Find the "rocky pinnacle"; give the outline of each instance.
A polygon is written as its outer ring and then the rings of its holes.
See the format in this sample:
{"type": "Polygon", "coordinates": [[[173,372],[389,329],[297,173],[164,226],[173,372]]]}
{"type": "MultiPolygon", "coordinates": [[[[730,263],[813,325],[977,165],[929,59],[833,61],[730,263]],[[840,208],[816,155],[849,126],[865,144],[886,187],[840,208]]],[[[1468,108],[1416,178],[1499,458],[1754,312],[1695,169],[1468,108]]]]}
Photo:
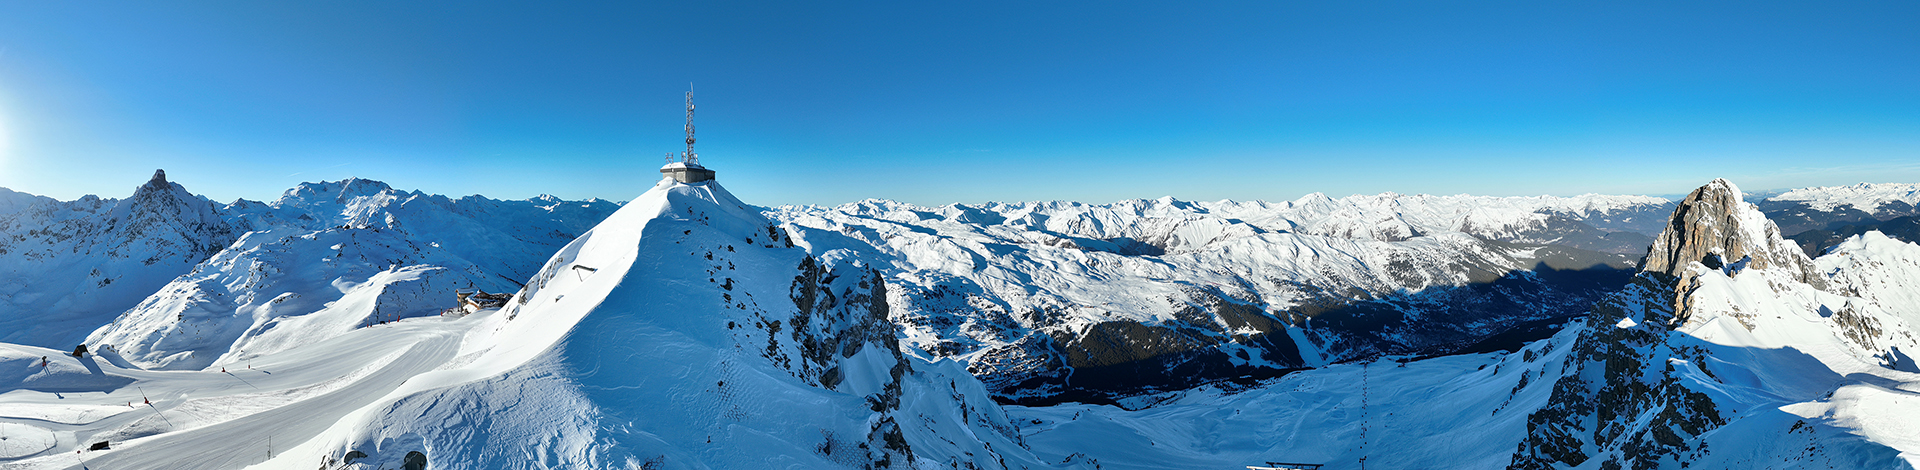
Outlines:
{"type": "Polygon", "coordinates": [[[1777,227],[1750,204],[1742,201],[1742,194],[1738,187],[1723,179],[1717,179],[1691,192],[1678,206],[1669,220],[1667,229],[1658,236],[1650,248],[1642,271],[1681,276],[1691,262],[1699,262],[1711,268],[1748,261],[1746,267],[1762,269],[1785,268],[1798,274],[1802,281],[1808,281],[1812,273],[1810,259],[1795,246],[1784,242],[1777,227]]]}
{"type": "Polygon", "coordinates": [[[1673,276],[1679,279],[1675,300],[1676,322],[1684,323],[1690,316],[1694,271],[1689,267],[1696,262],[1708,268],[1728,269],[1729,274],[1737,274],[1737,269],[1782,269],[1797,280],[1824,289],[1825,282],[1814,272],[1810,259],[1795,245],[1785,242],[1776,225],[1751,204],[1744,202],[1739,187],[1723,179],[1716,179],[1690,193],[1676,208],[1665,230],[1656,238],[1642,264],[1644,272],[1655,272],[1673,276]]]}

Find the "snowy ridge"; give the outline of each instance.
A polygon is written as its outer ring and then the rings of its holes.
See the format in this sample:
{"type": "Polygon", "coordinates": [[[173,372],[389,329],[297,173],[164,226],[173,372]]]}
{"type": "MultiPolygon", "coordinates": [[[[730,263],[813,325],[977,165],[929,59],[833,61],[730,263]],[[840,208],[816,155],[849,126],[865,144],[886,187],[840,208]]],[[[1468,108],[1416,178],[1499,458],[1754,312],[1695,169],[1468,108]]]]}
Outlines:
{"type": "Polygon", "coordinates": [[[0,216],[5,216],[23,211],[35,205],[56,203],[58,201],[47,197],[17,192],[6,188],[0,188],[0,216]]]}
{"type": "Polygon", "coordinates": [[[87,196],[75,201],[58,202],[42,199],[13,214],[0,214],[0,342],[69,347],[94,329],[232,242],[246,227],[221,218],[218,205],[192,194],[180,185],[166,181],[164,173],[158,172],[127,199],[113,200],[87,196]]]}
{"type": "Polygon", "coordinates": [[[857,260],[835,251],[816,252],[806,239],[790,238],[714,183],[663,182],[557,253],[505,310],[478,321],[452,367],[421,376],[396,393],[398,401],[366,408],[292,454],[339,459],[354,452],[367,455],[349,468],[399,466],[410,452],[422,452],[432,468],[741,468],[771,464],[808,467],[929,467],[965,462],[985,468],[1036,465],[1001,412],[957,365],[906,356],[894,338],[883,301],[885,285],[857,260]],[[783,271],[796,276],[762,275],[783,271]]]}
{"type": "Polygon", "coordinates": [[[1902,183],[1859,183],[1854,185],[1807,188],[1791,190],[1768,199],[1772,201],[1788,201],[1805,203],[1809,206],[1822,211],[1833,211],[1844,206],[1851,206],[1857,210],[1869,213],[1876,213],[1885,204],[1897,202],[1909,207],[1920,205],[1920,184],[1902,183]]]}

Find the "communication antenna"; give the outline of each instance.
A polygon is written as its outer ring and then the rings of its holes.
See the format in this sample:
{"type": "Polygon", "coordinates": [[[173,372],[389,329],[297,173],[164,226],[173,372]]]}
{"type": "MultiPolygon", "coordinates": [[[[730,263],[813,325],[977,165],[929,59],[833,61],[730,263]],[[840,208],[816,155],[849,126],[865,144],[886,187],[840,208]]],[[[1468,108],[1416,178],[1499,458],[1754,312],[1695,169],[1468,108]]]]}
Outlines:
{"type": "Polygon", "coordinates": [[[686,139],[687,149],[683,156],[683,160],[690,165],[698,165],[698,157],[694,150],[695,138],[695,127],[693,123],[695,108],[692,99],[693,94],[692,89],[692,85],[690,82],[690,89],[686,95],[686,117],[687,121],[685,127],[687,135],[686,139]]]}

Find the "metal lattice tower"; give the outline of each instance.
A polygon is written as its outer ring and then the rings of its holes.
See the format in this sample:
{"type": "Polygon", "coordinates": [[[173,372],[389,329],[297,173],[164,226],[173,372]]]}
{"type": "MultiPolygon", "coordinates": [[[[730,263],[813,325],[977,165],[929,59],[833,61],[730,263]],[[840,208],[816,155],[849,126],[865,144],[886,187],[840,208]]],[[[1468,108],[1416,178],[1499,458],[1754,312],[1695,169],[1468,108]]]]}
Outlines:
{"type": "Polygon", "coordinates": [[[715,172],[700,165],[694,146],[696,142],[694,120],[695,106],[692,99],[691,83],[690,88],[686,95],[686,149],[678,162],[674,162],[674,154],[667,153],[667,164],[660,169],[663,176],[684,184],[696,184],[714,180],[715,172]]]}
{"type": "Polygon", "coordinates": [[[686,140],[687,148],[683,156],[683,161],[691,165],[698,165],[698,157],[694,150],[695,138],[695,127],[693,123],[695,110],[692,98],[693,93],[690,88],[686,95],[686,121],[685,130],[687,135],[686,140]]]}

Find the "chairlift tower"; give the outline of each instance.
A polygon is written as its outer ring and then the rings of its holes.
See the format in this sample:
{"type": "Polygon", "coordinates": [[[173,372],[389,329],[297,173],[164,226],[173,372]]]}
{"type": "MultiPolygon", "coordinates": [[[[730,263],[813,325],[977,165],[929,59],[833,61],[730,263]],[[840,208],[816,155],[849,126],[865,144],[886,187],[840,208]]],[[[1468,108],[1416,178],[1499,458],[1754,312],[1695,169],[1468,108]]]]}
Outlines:
{"type": "Polygon", "coordinates": [[[686,95],[686,150],[680,157],[679,161],[674,161],[673,154],[668,154],[667,159],[668,163],[659,170],[664,175],[681,183],[696,183],[714,180],[715,172],[705,168],[699,164],[698,155],[694,150],[695,138],[695,127],[693,123],[695,108],[692,99],[693,92],[689,90],[686,95]]]}

